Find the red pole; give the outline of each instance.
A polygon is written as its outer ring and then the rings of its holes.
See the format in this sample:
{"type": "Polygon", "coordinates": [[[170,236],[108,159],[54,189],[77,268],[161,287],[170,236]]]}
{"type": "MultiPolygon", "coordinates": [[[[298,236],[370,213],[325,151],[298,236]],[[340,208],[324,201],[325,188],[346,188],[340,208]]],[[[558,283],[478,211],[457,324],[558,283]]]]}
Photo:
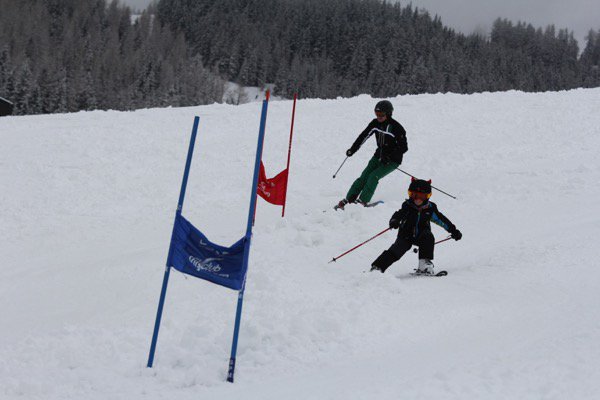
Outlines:
{"type": "Polygon", "coordinates": [[[349,250],[345,252],[337,257],[334,257],[329,263],[337,261],[337,259],[338,259],[351,252],[361,246],[374,239],[379,236],[393,228],[387,228],[369,239],[363,242],[349,250]]]}
{"type": "MultiPolygon", "coordinates": [[[[452,236],[448,236],[448,237],[442,240],[436,242],[433,244],[438,244],[449,240],[452,239],[452,236]]],[[[413,252],[416,253],[418,252],[418,250],[415,246],[415,248],[413,248],[413,252]]]]}
{"type": "Polygon", "coordinates": [[[446,238],[437,242],[434,243],[437,244],[438,244],[446,241],[452,239],[452,236],[450,236],[446,238]]]}
{"type": "Polygon", "coordinates": [[[284,202],[282,210],[282,218],[284,217],[287,197],[287,188],[289,177],[289,170],[291,154],[292,141],[294,125],[297,96],[295,92],[293,100],[293,107],[291,124],[289,144],[286,171],[287,169],[286,180],[286,190],[284,196],[284,202]]]}

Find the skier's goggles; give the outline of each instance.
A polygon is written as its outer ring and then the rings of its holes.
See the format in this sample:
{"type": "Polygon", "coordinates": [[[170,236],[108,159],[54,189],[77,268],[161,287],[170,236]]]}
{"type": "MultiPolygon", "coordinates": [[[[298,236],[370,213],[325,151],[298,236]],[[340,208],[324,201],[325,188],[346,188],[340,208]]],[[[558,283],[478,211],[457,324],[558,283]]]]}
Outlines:
{"type": "Polygon", "coordinates": [[[431,193],[426,193],[415,191],[411,191],[409,190],[408,192],[409,198],[414,199],[426,200],[430,198],[431,197],[431,193]]]}
{"type": "Polygon", "coordinates": [[[375,115],[378,117],[381,117],[386,116],[386,113],[381,111],[375,111],[375,115]]]}

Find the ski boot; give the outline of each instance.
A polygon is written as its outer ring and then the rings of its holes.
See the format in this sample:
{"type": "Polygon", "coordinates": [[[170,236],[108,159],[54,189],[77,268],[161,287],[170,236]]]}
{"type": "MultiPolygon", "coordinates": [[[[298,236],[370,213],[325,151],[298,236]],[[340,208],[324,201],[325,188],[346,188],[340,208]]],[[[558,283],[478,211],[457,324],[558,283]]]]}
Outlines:
{"type": "Polygon", "coordinates": [[[388,250],[386,250],[372,263],[370,271],[379,271],[383,273],[396,261],[400,258],[395,255],[395,254],[388,250]]]}
{"type": "Polygon", "coordinates": [[[427,259],[419,259],[419,267],[414,271],[418,274],[430,275],[434,275],[434,265],[431,260],[427,259]]]}
{"type": "Polygon", "coordinates": [[[335,207],[334,205],[334,210],[344,210],[344,207],[349,203],[347,199],[343,198],[345,199],[340,200],[338,204],[335,207]]]}
{"type": "Polygon", "coordinates": [[[385,271],[385,270],[381,268],[374,264],[372,264],[371,267],[370,272],[376,271],[380,271],[378,272],[384,273],[385,271]]]}

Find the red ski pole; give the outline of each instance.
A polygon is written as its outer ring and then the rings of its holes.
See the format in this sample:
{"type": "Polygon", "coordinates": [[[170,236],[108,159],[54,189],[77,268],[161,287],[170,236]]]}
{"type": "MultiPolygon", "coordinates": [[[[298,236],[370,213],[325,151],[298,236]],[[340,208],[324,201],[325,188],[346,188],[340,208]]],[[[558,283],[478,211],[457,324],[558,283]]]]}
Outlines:
{"type": "MultiPolygon", "coordinates": [[[[438,244],[446,241],[452,239],[452,236],[448,236],[448,237],[442,240],[436,242],[433,244],[438,244]]],[[[417,253],[419,249],[415,248],[413,250],[414,253],[417,253]]]]}
{"type": "Polygon", "coordinates": [[[376,238],[377,237],[390,230],[392,228],[387,228],[369,239],[363,242],[349,250],[338,256],[333,258],[329,263],[337,261],[340,258],[349,253],[353,251],[359,247],[376,238]]]}

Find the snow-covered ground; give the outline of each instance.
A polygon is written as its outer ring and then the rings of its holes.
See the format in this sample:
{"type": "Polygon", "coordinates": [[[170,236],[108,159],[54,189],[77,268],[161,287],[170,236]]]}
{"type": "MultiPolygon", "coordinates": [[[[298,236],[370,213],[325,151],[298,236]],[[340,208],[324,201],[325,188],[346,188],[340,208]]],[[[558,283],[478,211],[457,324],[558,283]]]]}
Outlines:
{"type": "MultiPolygon", "coordinates": [[[[354,206],[337,213],[331,210],[368,161],[375,145],[373,139],[348,161],[334,181],[332,177],[350,144],[371,118],[375,99],[301,100],[298,105],[286,219],[280,219],[280,209],[259,200],[239,344],[235,384],[224,383],[232,336],[237,293],[172,271],[154,369],[145,368],[193,116],[202,117],[183,214],[214,241],[228,246],[244,234],[261,103],[117,112],[84,112],[75,114],[0,118],[0,399],[597,399],[600,385],[600,281],[598,241],[600,237],[600,145],[600,89],[538,94],[513,93],[405,96],[394,98],[395,116],[408,130],[409,149],[402,168],[458,196],[457,201],[436,192],[431,200],[463,231],[464,240],[445,242],[436,248],[436,268],[450,271],[446,278],[412,278],[408,274],[417,262],[411,252],[384,274],[363,273],[375,257],[395,240],[390,232],[331,265],[330,259],[387,227],[388,219],[404,200],[409,178],[398,171],[382,180],[374,198],[386,203],[370,210],[354,206]]],[[[269,177],[285,167],[291,101],[270,103],[264,158],[269,177]]],[[[447,234],[434,227],[438,240],[447,234]]]]}

